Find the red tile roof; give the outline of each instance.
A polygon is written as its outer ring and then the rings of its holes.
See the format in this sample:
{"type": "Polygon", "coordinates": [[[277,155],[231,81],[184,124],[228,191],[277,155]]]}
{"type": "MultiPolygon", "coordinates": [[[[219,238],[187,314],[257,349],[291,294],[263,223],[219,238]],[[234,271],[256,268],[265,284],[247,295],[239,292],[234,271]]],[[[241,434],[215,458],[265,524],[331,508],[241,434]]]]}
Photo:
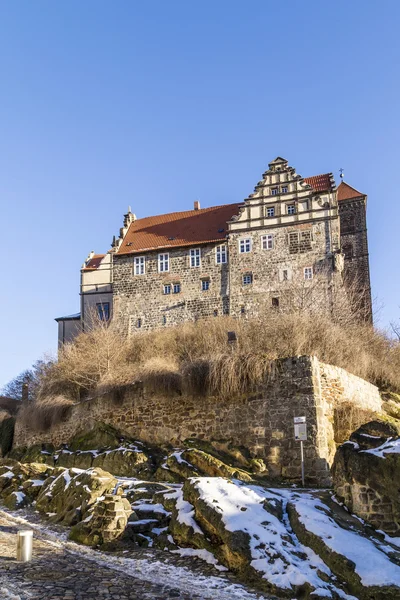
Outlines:
{"type": "MultiPolygon", "coordinates": [[[[139,219],[131,223],[127,233],[117,253],[118,255],[143,252],[151,250],[174,247],[190,246],[224,240],[227,233],[227,221],[231,220],[233,216],[237,215],[242,202],[203,209],[172,213],[139,219]]],[[[331,191],[334,183],[332,174],[323,174],[304,179],[318,192],[331,191]]],[[[95,260],[95,256],[88,264],[86,268],[98,268],[91,264],[95,260]]]]}
{"type": "Polygon", "coordinates": [[[104,258],[105,254],[96,254],[87,262],[85,267],[81,270],[96,270],[99,266],[101,262],[102,259],[104,258]]]}
{"type": "Polygon", "coordinates": [[[188,246],[224,240],[227,233],[227,223],[234,215],[238,214],[238,210],[242,203],[237,203],[196,210],[172,213],[139,219],[132,222],[117,254],[135,253],[162,248],[188,246]]]}
{"type": "Polygon", "coordinates": [[[304,177],[304,181],[312,186],[315,191],[319,192],[332,191],[333,176],[328,173],[305,178],[304,177]]]}
{"type": "Polygon", "coordinates": [[[357,190],[349,185],[343,181],[342,181],[338,187],[337,196],[338,201],[341,201],[358,197],[362,197],[366,195],[357,190]]]}

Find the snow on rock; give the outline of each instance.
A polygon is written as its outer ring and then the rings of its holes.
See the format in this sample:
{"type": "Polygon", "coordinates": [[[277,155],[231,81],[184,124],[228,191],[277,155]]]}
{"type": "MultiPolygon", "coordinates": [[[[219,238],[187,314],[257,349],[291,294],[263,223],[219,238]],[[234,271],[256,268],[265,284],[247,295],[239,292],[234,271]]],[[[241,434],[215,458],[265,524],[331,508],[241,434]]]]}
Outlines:
{"type": "Polygon", "coordinates": [[[327,546],[329,550],[349,560],[354,566],[354,571],[360,579],[362,585],[366,587],[373,587],[396,586],[400,597],[400,567],[389,559],[389,555],[394,553],[394,549],[388,547],[386,553],[382,545],[378,547],[373,540],[340,526],[330,515],[326,505],[317,498],[310,494],[303,493],[300,495],[292,494],[291,501],[297,513],[298,518],[307,531],[315,535],[327,546]]]}
{"type": "Polygon", "coordinates": [[[330,569],[312,550],[302,545],[291,532],[283,517],[287,500],[278,490],[268,490],[255,486],[248,486],[220,478],[197,478],[185,485],[185,492],[190,494],[190,485],[193,492],[192,501],[195,507],[195,516],[200,517],[204,529],[208,527],[204,524],[209,522],[209,530],[216,529],[226,549],[219,558],[229,567],[250,579],[258,576],[262,580],[273,590],[300,591],[300,589],[324,590],[324,596],[331,597],[337,590],[334,584],[324,581],[332,575],[330,569]],[[280,505],[282,518],[274,507],[280,505]],[[319,576],[319,572],[325,575],[324,580],[319,576]],[[270,505],[273,512],[267,511],[270,505]]]}

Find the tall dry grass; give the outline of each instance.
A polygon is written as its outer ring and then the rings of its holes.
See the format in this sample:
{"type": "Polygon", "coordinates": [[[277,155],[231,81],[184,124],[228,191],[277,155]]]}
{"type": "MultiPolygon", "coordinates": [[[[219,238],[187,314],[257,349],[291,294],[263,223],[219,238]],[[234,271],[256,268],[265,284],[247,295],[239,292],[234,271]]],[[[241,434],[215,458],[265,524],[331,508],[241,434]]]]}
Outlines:
{"type": "Polygon", "coordinates": [[[73,344],[68,345],[60,352],[59,359],[44,376],[39,393],[39,399],[60,393],[74,401],[79,400],[79,393],[92,393],[142,380],[154,389],[166,391],[186,391],[198,394],[206,393],[225,398],[244,393],[256,388],[268,375],[272,361],[278,358],[300,355],[316,355],[321,361],[341,367],[385,389],[400,390],[400,343],[367,324],[351,323],[344,325],[333,322],[328,316],[304,313],[287,314],[271,311],[264,318],[236,320],[230,317],[218,317],[174,327],[139,333],[129,338],[124,337],[112,327],[101,326],[79,336],[73,344]],[[238,341],[233,345],[228,344],[227,331],[236,331],[238,341]]]}

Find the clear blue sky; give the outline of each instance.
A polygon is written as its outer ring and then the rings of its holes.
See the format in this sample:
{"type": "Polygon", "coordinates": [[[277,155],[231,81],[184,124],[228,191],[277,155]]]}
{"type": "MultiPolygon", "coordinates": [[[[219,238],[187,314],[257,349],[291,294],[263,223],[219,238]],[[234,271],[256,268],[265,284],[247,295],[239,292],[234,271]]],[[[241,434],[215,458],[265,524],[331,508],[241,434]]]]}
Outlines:
{"type": "Polygon", "coordinates": [[[304,176],[333,171],[337,180],[339,167],[344,167],[347,182],[369,195],[368,218],[373,292],[385,306],[379,317],[382,327],[400,315],[398,274],[400,206],[398,195],[399,146],[400,48],[399,34],[400,4],[397,0],[314,1],[230,0],[134,0],[0,1],[0,192],[3,253],[1,284],[2,294],[0,386],[47,352],[55,352],[57,332],[55,317],[79,311],[79,268],[90,250],[105,252],[122,223],[128,204],[138,216],[189,209],[197,197],[203,206],[241,201],[251,192],[270,160],[281,154],[304,176]]]}

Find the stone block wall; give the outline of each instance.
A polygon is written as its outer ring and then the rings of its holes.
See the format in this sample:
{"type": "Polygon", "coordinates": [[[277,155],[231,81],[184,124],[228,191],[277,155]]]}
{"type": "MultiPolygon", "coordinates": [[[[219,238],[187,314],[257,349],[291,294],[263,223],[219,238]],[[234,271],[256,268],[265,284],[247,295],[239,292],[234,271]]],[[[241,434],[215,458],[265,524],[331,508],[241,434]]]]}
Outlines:
{"type": "Polygon", "coordinates": [[[305,443],[306,474],[310,483],[325,484],[329,481],[329,468],[331,459],[330,446],[333,440],[333,430],[329,422],[331,406],[344,400],[368,405],[378,411],[382,408],[379,393],[376,387],[338,368],[324,365],[314,357],[304,356],[280,360],[273,363],[268,379],[255,394],[223,401],[212,397],[191,397],[177,394],[168,396],[151,392],[139,383],[119,393],[109,393],[83,402],[72,407],[67,420],[42,433],[31,430],[17,421],[14,439],[14,448],[47,442],[56,445],[67,442],[75,433],[91,429],[96,422],[104,422],[112,425],[128,435],[149,443],[161,445],[166,444],[178,445],[187,438],[196,438],[211,441],[230,441],[233,445],[247,448],[252,457],[263,458],[272,476],[298,479],[300,474],[300,444],[294,440],[293,417],[306,415],[308,427],[308,439],[305,443]]]}

